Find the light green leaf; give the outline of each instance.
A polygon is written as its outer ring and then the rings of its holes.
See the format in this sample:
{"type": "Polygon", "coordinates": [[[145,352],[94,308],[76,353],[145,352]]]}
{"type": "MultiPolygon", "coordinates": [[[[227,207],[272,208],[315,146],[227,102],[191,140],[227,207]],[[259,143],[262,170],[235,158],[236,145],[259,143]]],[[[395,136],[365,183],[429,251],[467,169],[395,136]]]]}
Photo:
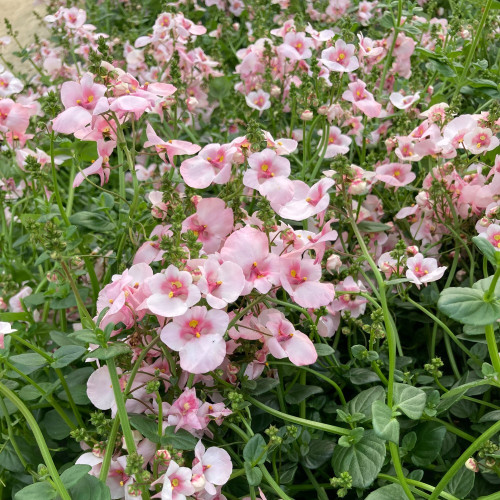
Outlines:
{"type": "Polygon", "coordinates": [[[406,384],[394,383],[394,407],[398,408],[410,418],[417,421],[421,417],[426,404],[427,397],[424,391],[418,388],[406,384]]]}
{"type": "Polygon", "coordinates": [[[382,401],[375,401],[372,405],[372,418],[373,428],[377,436],[382,439],[391,441],[398,445],[399,442],[399,435],[400,427],[397,419],[393,417],[392,410],[382,401]]]}

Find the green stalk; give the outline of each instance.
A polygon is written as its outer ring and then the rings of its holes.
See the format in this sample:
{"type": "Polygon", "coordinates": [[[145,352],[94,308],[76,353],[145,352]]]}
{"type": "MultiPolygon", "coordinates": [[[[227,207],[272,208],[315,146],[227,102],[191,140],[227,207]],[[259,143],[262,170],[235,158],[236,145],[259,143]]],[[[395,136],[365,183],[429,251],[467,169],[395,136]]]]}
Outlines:
{"type": "Polygon", "coordinates": [[[21,400],[9,389],[0,382],[0,394],[7,398],[16,406],[23,416],[30,427],[32,431],[46,466],[51,476],[53,482],[62,500],[72,500],[60,477],[44,438],[43,434],[35,419],[29,410],[21,400]]]}
{"type": "Polygon", "coordinates": [[[500,432],[500,421],[498,421],[485,432],[478,437],[460,456],[448,470],[436,487],[431,495],[430,500],[436,500],[440,494],[455,475],[471,456],[478,451],[485,442],[500,432]]]}
{"type": "Polygon", "coordinates": [[[489,354],[494,368],[497,374],[500,373],[500,357],[497,344],[493,325],[485,325],[485,330],[488,349],[489,354]]]}
{"type": "Polygon", "coordinates": [[[466,78],[480,38],[482,37],[483,32],[485,23],[487,19],[488,14],[494,0],[487,0],[477,31],[475,34],[471,47],[470,47],[466,61],[458,83],[456,84],[454,93],[450,101],[453,101],[460,91],[464,82],[466,78]]]}
{"type": "MultiPolygon", "coordinates": [[[[433,492],[435,488],[429,484],[414,480],[407,479],[408,484],[430,492],[433,492]]],[[[386,474],[379,474],[377,477],[380,479],[394,483],[399,483],[398,479],[386,474]]],[[[446,492],[443,492],[439,495],[443,498],[447,500],[461,500],[456,497],[446,492]]]]}
{"type": "Polygon", "coordinates": [[[283,413],[262,403],[250,396],[245,395],[245,399],[257,407],[276,417],[302,426],[311,428],[338,435],[349,435],[349,430],[341,427],[331,425],[309,420],[283,413]]]}
{"type": "Polygon", "coordinates": [[[112,457],[115,447],[116,438],[117,436],[120,423],[119,415],[117,414],[115,417],[107,442],[105,453],[101,467],[99,478],[100,482],[105,482],[107,478],[111,462],[112,457]]]}
{"type": "MultiPolygon", "coordinates": [[[[389,360],[389,367],[387,393],[387,404],[391,409],[393,405],[394,381],[396,366],[396,333],[388,307],[386,293],[386,288],[384,280],[367,247],[360,233],[355,220],[351,215],[350,220],[353,231],[356,236],[361,249],[374,274],[379,289],[381,308],[382,306],[385,327],[386,331],[389,360]]],[[[389,447],[394,468],[401,485],[409,500],[415,500],[413,495],[406,481],[402,467],[401,460],[399,454],[399,447],[394,443],[389,443],[389,447]]],[[[401,6],[401,0],[399,0],[399,6],[401,6]]]]}

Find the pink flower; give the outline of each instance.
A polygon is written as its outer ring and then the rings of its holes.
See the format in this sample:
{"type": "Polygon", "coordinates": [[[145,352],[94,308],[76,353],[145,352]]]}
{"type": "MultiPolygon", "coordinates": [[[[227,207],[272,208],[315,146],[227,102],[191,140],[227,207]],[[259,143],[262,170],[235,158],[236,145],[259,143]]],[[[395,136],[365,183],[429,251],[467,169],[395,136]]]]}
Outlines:
{"type": "Polygon", "coordinates": [[[31,295],[33,291],[31,287],[25,286],[16,294],[9,299],[9,310],[12,312],[24,312],[25,310],[21,301],[23,299],[31,295]]]}
{"type": "Polygon", "coordinates": [[[463,141],[466,148],[467,149],[474,154],[478,154],[495,149],[500,143],[499,139],[493,135],[492,131],[488,128],[477,127],[465,134],[463,141]]]}
{"type": "Polygon", "coordinates": [[[444,138],[437,144],[446,150],[446,148],[453,150],[464,147],[464,136],[477,127],[477,122],[472,115],[462,115],[455,118],[445,125],[442,132],[444,138]]]}
{"type": "Polygon", "coordinates": [[[157,225],[150,234],[150,241],[143,243],[139,249],[138,249],[134,258],[133,264],[143,263],[148,264],[159,261],[161,260],[165,251],[160,248],[160,246],[162,239],[171,237],[173,234],[170,229],[170,225],[165,226],[161,225],[157,225]]]}
{"type": "Polygon", "coordinates": [[[295,329],[292,323],[288,321],[282,313],[275,309],[268,309],[259,314],[259,323],[265,326],[270,336],[265,335],[265,342],[271,354],[278,359],[289,358],[291,362],[297,366],[302,366],[312,364],[317,360],[317,353],[311,340],[303,333],[295,329]]]}
{"type": "Polygon", "coordinates": [[[194,388],[190,389],[186,389],[172,405],[168,411],[168,424],[177,426],[175,430],[176,432],[180,427],[191,432],[194,430],[200,430],[204,427],[198,415],[198,411],[202,402],[196,397],[196,392],[194,388]]]}
{"type": "Polygon", "coordinates": [[[310,58],[312,55],[311,47],[314,45],[311,39],[307,38],[305,33],[299,33],[290,31],[285,35],[283,44],[278,49],[279,54],[284,58],[294,61],[302,60],[310,58]]]}
{"type": "Polygon", "coordinates": [[[104,96],[107,88],[103,85],[94,83],[94,77],[89,73],[85,73],[82,77],[80,83],[70,81],[64,82],[61,88],[61,100],[66,109],[56,117],[53,122],[53,129],[57,132],[66,134],[75,132],[87,126],[92,121],[92,112],[100,99],[104,96]]]}
{"type": "Polygon", "coordinates": [[[390,96],[390,100],[393,105],[397,108],[406,110],[419,100],[420,96],[418,92],[414,95],[405,96],[399,92],[393,92],[390,96]]]}
{"type": "Polygon", "coordinates": [[[339,154],[345,154],[349,152],[349,146],[352,141],[348,136],[342,134],[340,129],[334,126],[330,128],[328,139],[328,143],[325,155],[324,156],[325,159],[331,158],[339,154]]]}
{"type": "Polygon", "coordinates": [[[342,95],[343,99],[353,103],[353,105],[370,118],[374,118],[380,115],[382,107],[380,103],[376,102],[372,94],[366,90],[366,84],[362,81],[358,79],[357,81],[353,82],[348,85],[349,90],[345,91],[342,95]]]}
{"type": "Polygon", "coordinates": [[[169,464],[168,468],[164,476],[164,480],[161,495],[161,500],[184,500],[195,492],[195,490],[191,483],[192,471],[186,467],[180,467],[173,459],[169,464]]]}
{"type": "Polygon", "coordinates": [[[480,233],[479,236],[488,240],[494,246],[495,250],[500,251],[500,224],[490,224],[486,230],[486,232],[480,233]]]}
{"type": "Polygon", "coordinates": [[[110,172],[109,165],[109,158],[116,146],[116,141],[111,141],[97,140],[97,146],[99,157],[96,161],[93,162],[91,166],[84,169],[75,176],[73,183],[73,187],[78,187],[82,183],[84,179],[90,175],[96,174],[100,176],[101,186],[108,181],[110,172]]]}
{"type": "Polygon", "coordinates": [[[226,352],[224,337],[229,321],[229,317],[226,312],[214,309],[207,312],[207,308],[203,306],[194,306],[183,315],[177,317],[165,326],[161,332],[161,340],[171,349],[179,352],[181,368],[191,373],[200,374],[207,373],[215,369],[223,362],[226,352]]]}
{"type": "Polygon", "coordinates": [[[0,322],[0,349],[4,349],[5,348],[4,341],[4,336],[17,331],[11,327],[10,323],[4,322],[0,322]]]}
{"type": "Polygon", "coordinates": [[[261,89],[259,90],[250,92],[246,97],[246,102],[249,107],[258,110],[260,115],[263,111],[271,108],[270,95],[261,89]]]}
{"type": "Polygon", "coordinates": [[[273,285],[279,284],[279,257],[269,252],[269,245],[267,237],[264,233],[247,225],[246,227],[236,231],[229,236],[221,250],[221,256],[224,261],[230,261],[239,265],[243,272],[246,282],[242,295],[249,294],[254,287],[261,293],[267,293],[273,285]]]}
{"type": "Polygon", "coordinates": [[[218,184],[225,184],[229,181],[231,174],[231,168],[233,156],[236,152],[237,148],[228,144],[223,145],[217,144],[209,144],[202,149],[196,157],[184,161],[181,165],[180,172],[186,184],[191,187],[198,189],[203,189],[209,186],[213,183],[218,184]]]}
{"type": "Polygon", "coordinates": [[[447,268],[448,267],[438,267],[437,260],[433,258],[424,258],[421,253],[417,253],[415,256],[408,259],[407,264],[408,269],[406,272],[406,276],[410,282],[416,284],[418,289],[423,284],[425,285],[430,282],[439,280],[444,274],[447,268]]]}
{"type": "Polygon", "coordinates": [[[391,163],[384,164],[376,168],[376,173],[375,178],[383,182],[388,185],[393,186],[397,188],[409,184],[415,180],[416,176],[411,170],[411,164],[391,163]]]}
{"type": "Polygon", "coordinates": [[[285,256],[280,259],[280,279],[283,287],[297,304],[305,308],[317,308],[328,305],[333,299],[335,295],[334,289],[332,283],[319,283],[322,273],[320,264],[314,264],[314,260],[305,258],[303,259],[289,258],[285,256]]]}
{"type": "Polygon", "coordinates": [[[274,150],[278,155],[287,155],[294,152],[297,148],[298,144],[296,140],[285,138],[281,138],[274,140],[272,136],[269,132],[265,131],[264,136],[267,142],[267,147],[274,150]]]}
{"type": "Polygon", "coordinates": [[[201,297],[200,291],[196,286],[192,284],[192,277],[190,273],[186,271],[181,271],[172,264],[165,271],[148,278],[146,282],[151,294],[141,306],[141,309],[145,308],[149,309],[152,313],[164,317],[175,317],[184,314],[188,309],[199,301],[201,297]]]}
{"type": "Polygon", "coordinates": [[[356,294],[366,291],[366,290],[361,281],[355,282],[351,276],[349,276],[335,288],[339,292],[355,292],[352,294],[339,294],[338,298],[333,301],[328,309],[334,312],[347,310],[350,311],[352,317],[356,318],[363,314],[366,308],[366,304],[368,300],[356,294]]]}
{"type": "Polygon", "coordinates": [[[359,68],[359,64],[358,59],[354,56],[355,48],[353,44],[347,44],[342,40],[337,40],[334,47],[328,48],[322,51],[320,62],[331,71],[342,72],[352,72],[359,68]]]}
{"type": "Polygon", "coordinates": [[[234,222],[233,212],[231,208],[226,208],[225,202],[218,198],[204,198],[198,202],[196,209],[196,213],[187,218],[182,225],[182,233],[190,230],[194,232],[199,241],[203,243],[203,249],[207,254],[215,252],[219,250],[222,240],[231,232],[234,222]]]}
{"type": "Polygon", "coordinates": [[[400,160],[405,161],[419,161],[423,157],[415,151],[416,145],[407,137],[398,137],[398,146],[394,151],[396,155],[400,160]]]}
{"type": "Polygon", "coordinates": [[[227,261],[220,264],[217,258],[210,256],[200,268],[202,275],[197,284],[198,288],[205,297],[209,305],[214,308],[219,309],[226,307],[228,303],[232,303],[239,297],[245,286],[245,278],[242,270],[240,266],[233,262],[227,261]]]}
{"type": "Polygon", "coordinates": [[[134,311],[140,320],[145,313],[137,312],[148,294],[148,290],[144,285],[145,280],[152,278],[153,272],[149,265],[141,263],[132,266],[130,269],[126,270],[120,275],[114,275],[111,282],[100,291],[97,301],[97,313],[100,314],[105,308],[109,308],[101,320],[100,326],[104,327],[109,323],[124,323],[127,328],[131,327],[135,322],[134,311]]]}
{"type": "Polygon", "coordinates": [[[287,159],[280,156],[274,151],[270,149],[266,149],[261,152],[250,155],[248,161],[250,168],[244,173],[243,182],[245,186],[258,190],[260,194],[269,198],[272,203],[282,205],[291,200],[293,196],[293,185],[288,179],[290,172],[290,163],[287,159]]]}
{"type": "Polygon", "coordinates": [[[327,191],[335,184],[333,179],[323,178],[311,187],[301,181],[292,181],[294,186],[294,195],[291,201],[282,206],[275,209],[280,216],[286,219],[299,221],[304,220],[326,210],[330,201],[330,197],[327,191]]]}
{"type": "Polygon", "coordinates": [[[215,495],[217,491],[214,485],[222,486],[228,481],[233,469],[231,458],[227,451],[221,448],[215,447],[211,447],[206,450],[200,439],[195,448],[195,459],[193,469],[193,476],[203,476],[205,480],[203,488],[208,494],[215,495]]]}
{"type": "Polygon", "coordinates": [[[191,155],[196,153],[201,150],[200,146],[193,144],[187,141],[177,140],[173,140],[163,141],[155,132],[151,125],[148,122],[146,129],[146,133],[149,140],[144,143],[144,147],[150,147],[154,146],[160,157],[165,161],[165,155],[167,155],[170,164],[174,166],[174,157],[180,155],[191,155]]]}
{"type": "Polygon", "coordinates": [[[4,98],[22,91],[24,87],[23,83],[11,73],[9,71],[5,71],[0,74],[0,98],[4,98]]]}

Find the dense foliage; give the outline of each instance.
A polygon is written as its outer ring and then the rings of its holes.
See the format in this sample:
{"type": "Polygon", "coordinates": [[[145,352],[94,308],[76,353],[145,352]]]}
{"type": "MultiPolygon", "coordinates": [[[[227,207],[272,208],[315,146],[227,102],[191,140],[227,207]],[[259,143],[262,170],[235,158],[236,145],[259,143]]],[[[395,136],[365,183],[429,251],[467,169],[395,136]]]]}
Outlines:
{"type": "Polygon", "coordinates": [[[164,500],[359,498],[371,500],[500,499],[500,358],[498,350],[500,311],[500,205],[498,0],[406,0],[179,0],[176,4],[154,0],[44,0],[47,12],[31,45],[23,47],[7,19],[0,43],[0,373],[0,497],[18,500],[157,498],[164,500]]]}

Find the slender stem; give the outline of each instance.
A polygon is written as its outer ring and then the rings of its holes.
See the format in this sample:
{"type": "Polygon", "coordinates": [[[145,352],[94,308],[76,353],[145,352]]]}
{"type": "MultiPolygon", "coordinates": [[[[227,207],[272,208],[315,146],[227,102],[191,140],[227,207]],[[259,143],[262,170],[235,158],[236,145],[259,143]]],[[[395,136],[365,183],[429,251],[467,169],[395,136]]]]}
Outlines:
{"type": "Polygon", "coordinates": [[[50,474],[53,482],[62,500],[72,500],[62,481],[59,475],[41,430],[32,414],[22,401],[18,398],[14,392],[7,388],[4,384],[0,382],[0,393],[11,401],[18,409],[26,420],[32,431],[45,463],[50,474]]]}
{"type": "Polygon", "coordinates": [[[382,92],[389,67],[390,67],[392,55],[395,47],[398,35],[401,22],[402,12],[402,0],[398,0],[398,8],[397,21],[395,27],[394,25],[394,30],[392,42],[388,52],[386,56],[386,60],[384,66],[380,82],[378,91],[379,95],[382,92]]]}
{"type": "Polygon", "coordinates": [[[274,416],[282,419],[282,420],[291,422],[302,426],[316,429],[338,435],[349,435],[349,430],[341,427],[331,425],[305,419],[291,415],[289,415],[263,404],[259,401],[250,396],[246,395],[244,397],[255,406],[274,416]]]}
{"type": "Polygon", "coordinates": [[[99,478],[103,483],[107,478],[111,462],[112,456],[114,452],[116,439],[118,433],[120,422],[118,413],[115,417],[107,442],[105,453],[101,467],[99,478]]]}
{"type": "Polygon", "coordinates": [[[494,368],[497,374],[500,373],[500,357],[498,347],[495,336],[494,326],[490,324],[485,326],[485,330],[488,349],[489,354],[494,368]]]}
{"type": "MultiPolygon", "coordinates": [[[[429,484],[414,480],[406,479],[408,484],[428,491],[433,492],[435,488],[429,484]]],[[[377,477],[384,480],[395,483],[397,483],[400,481],[398,479],[386,474],[379,474],[377,477]]],[[[439,495],[443,498],[447,500],[459,500],[458,498],[446,492],[443,492],[439,495]]]]}
{"type": "Polygon", "coordinates": [[[259,467],[264,477],[268,483],[280,497],[283,500],[294,500],[289,496],[288,496],[276,482],[268,471],[264,464],[259,464],[259,467]]]}
{"type": "Polygon", "coordinates": [[[500,421],[498,421],[472,443],[460,456],[448,470],[436,487],[429,500],[436,500],[441,492],[442,492],[449,482],[472,455],[478,451],[485,441],[496,435],[500,430],[500,421]]]}

